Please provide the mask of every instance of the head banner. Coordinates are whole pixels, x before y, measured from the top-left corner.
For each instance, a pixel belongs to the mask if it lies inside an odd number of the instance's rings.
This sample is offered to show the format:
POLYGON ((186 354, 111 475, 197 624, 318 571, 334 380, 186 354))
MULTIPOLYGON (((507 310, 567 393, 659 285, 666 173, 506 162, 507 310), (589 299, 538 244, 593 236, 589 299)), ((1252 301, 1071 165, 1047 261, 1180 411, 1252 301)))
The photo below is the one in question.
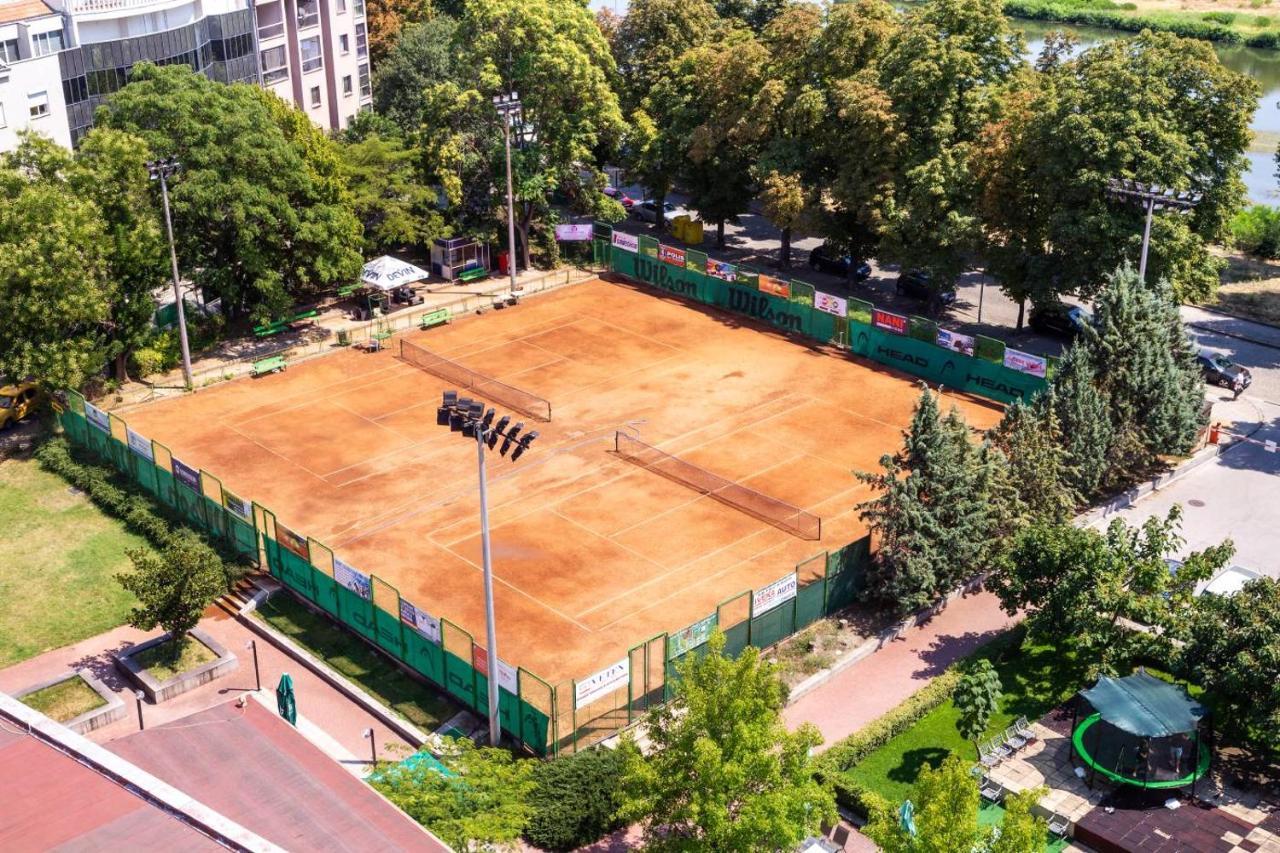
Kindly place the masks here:
POLYGON ((203 495, 200 472, 182 462, 176 457, 171 457, 171 469, 176 480, 198 494, 203 495))
MULTIPOLYGON (((518 695, 518 677, 517 670, 499 658, 497 661, 499 686, 512 695, 518 695)), ((486 648, 473 643, 472 648, 472 667, 480 674, 488 678, 488 657, 486 648)))
POLYGON ((961 353, 968 356, 974 356, 975 339, 971 336, 939 328, 936 337, 936 344, 945 349, 961 353))
POLYGON ((400 606, 401 620, 412 627, 420 634, 438 646, 441 642, 441 630, 439 621, 424 611, 419 610, 409 601, 401 599, 400 606))
POLYGON ((371 599, 371 585, 370 578, 335 556, 333 560, 334 580, 338 583, 366 600, 371 599))
POLYGON ((636 253, 639 248, 639 241, 636 235, 629 234, 615 230, 612 235, 612 245, 627 252, 636 253))
POLYGON ((872 324, 877 327, 898 334, 903 335, 907 334, 908 326, 908 318, 904 315, 896 314, 878 309, 874 309, 872 313, 872 324))
POLYGON ((573 241, 589 241, 593 238, 594 228, 591 223, 577 223, 575 224, 556 224, 555 229, 555 240, 566 242, 573 241))
POLYGON ((111 434, 110 422, 109 415, 103 410, 97 407, 85 400, 84 403, 86 417, 89 423, 108 435, 111 434))
POLYGON ((758 288, 761 292, 787 299, 791 297, 791 285, 789 281, 771 276, 760 274, 758 282, 758 288))
POLYGON ((659 248, 659 257, 663 262, 680 267, 685 267, 685 250, 660 243, 659 248))
POLYGON ((1004 366, 1017 371, 1041 378, 1045 378, 1047 370, 1047 360, 1043 357, 1015 350, 1006 347, 1003 359, 1004 366))
POLYGON ((133 452, 150 462, 154 463, 154 454, 151 441, 126 426, 126 435, 128 445, 133 452))
POLYGON ((814 298, 814 307, 818 310, 841 317, 847 316, 847 301, 843 298, 821 292, 822 291, 815 291, 814 298))

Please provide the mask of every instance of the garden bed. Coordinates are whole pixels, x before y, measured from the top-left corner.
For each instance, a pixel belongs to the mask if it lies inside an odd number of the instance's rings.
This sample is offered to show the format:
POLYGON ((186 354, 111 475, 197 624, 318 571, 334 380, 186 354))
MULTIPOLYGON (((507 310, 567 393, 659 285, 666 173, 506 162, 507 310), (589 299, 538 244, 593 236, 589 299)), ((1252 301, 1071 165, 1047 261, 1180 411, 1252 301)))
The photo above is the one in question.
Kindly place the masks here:
POLYGON ((238 668, 239 663, 235 655, 229 652, 204 631, 196 629, 189 632, 188 640, 176 662, 170 659, 172 637, 167 634, 131 647, 113 656, 120 670, 155 703, 163 702, 224 675, 238 668))
POLYGON ((81 734, 100 728, 125 716, 127 711, 122 700, 87 670, 82 669, 41 682, 16 694, 15 698, 33 709, 81 734))

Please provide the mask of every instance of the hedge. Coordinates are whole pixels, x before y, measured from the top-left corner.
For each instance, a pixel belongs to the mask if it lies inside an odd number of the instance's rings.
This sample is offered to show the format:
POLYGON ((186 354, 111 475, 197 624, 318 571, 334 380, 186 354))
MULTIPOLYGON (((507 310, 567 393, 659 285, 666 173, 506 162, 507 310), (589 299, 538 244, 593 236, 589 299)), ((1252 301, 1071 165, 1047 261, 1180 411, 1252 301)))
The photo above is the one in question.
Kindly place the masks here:
POLYGON ((617 793, 625 757, 616 749, 596 748, 559 758, 539 765, 534 770, 535 788, 528 801, 534 810, 524 834, 528 841, 541 848, 554 851, 571 850, 593 843, 623 825, 616 817, 618 805, 617 793))

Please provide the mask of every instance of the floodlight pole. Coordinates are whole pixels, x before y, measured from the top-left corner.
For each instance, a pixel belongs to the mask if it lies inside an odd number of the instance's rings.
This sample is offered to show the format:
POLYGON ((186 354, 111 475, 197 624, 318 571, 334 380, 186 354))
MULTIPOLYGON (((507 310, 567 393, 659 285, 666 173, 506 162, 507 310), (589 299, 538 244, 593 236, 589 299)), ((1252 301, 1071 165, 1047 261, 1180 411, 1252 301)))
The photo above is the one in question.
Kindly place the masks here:
POLYGON ((496 624, 493 592, 490 535, 487 500, 486 451, 486 428, 477 423, 475 431, 477 448, 484 593, 486 615, 489 729, 491 746, 499 746, 501 733, 496 624))
POLYGON ((517 92, 512 92, 508 95, 501 95, 493 97, 493 102, 502 120, 503 128, 506 164, 506 181, 509 249, 508 253, 510 284, 513 295, 517 287, 513 181, 510 138, 512 123, 521 118, 521 105, 517 92))
POLYGON ((1117 201, 1142 203, 1145 209, 1145 221, 1140 254, 1139 279, 1144 282, 1147 265, 1153 216, 1156 209, 1164 209, 1183 214, 1190 214, 1203 198, 1202 193, 1190 192, 1180 192, 1153 184, 1142 183, 1131 179, 1109 178, 1107 182, 1106 194, 1117 201))
POLYGON ((180 165, 175 156, 159 160, 146 162, 152 180, 159 180, 162 193, 163 209, 170 254, 172 276, 175 299, 185 387, 191 389, 193 384, 191 360, 187 332, 184 307, 184 301, 180 288, 180 279, 173 232, 167 186, 167 177, 179 169, 180 165))

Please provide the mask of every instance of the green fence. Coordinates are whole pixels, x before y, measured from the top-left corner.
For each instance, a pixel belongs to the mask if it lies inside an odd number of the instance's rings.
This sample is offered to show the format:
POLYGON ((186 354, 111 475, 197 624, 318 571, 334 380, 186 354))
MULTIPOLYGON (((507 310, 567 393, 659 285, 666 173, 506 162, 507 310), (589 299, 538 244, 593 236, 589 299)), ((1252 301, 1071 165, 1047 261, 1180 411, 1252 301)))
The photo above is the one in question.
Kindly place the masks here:
MULTIPOLYGON (((685 252, 682 266, 665 261, 658 241, 642 234, 635 252, 615 244, 610 245, 609 270, 674 295, 743 314, 785 331, 843 347, 869 359, 944 386, 1006 403, 1034 396, 1044 388, 1046 379, 1005 366, 1003 341, 976 335, 974 355, 937 345, 938 325, 930 320, 913 316, 900 330, 874 325, 873 305, 860 299, 844 299, 844 316, 833 313, 841 302, 823 299, 824 309, 817 307, 816 296, 820 294, 812 285, 791 281, 789 299, 759 291, 759 273, 708 258, 703 267, 689 261, 689 256, 705 257, 701 253, 685 252)), ((603 234, 608 225, 598 225, 597 234, 603 234)))

